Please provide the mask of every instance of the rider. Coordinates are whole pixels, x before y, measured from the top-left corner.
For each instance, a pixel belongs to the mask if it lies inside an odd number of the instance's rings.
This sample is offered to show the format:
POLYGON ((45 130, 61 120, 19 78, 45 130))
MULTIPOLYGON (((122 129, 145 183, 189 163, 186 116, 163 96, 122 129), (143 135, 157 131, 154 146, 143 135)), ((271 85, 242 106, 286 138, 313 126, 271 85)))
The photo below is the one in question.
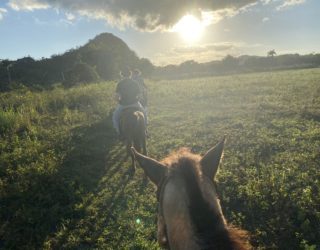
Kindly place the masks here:
POLYGON ((143 107, 140 103, 138 98, 141 93, 140 87, 139 86, 137 82, 132 80, 131 77, 131 71, 127 68, 120 72, 120 77, 121 75, 122 79, 117 85, 116 90, 116 99, 119 103, 114 112, 112 120, 113 120, 113 125, 117 132, 119 136, 121 136, 120 125, 120 117, 122 110, 123 110, 128 107, 136 107, 141 110, 144 114, 145 118, 145 124, 147 118, 146 113, 143 107))
POLYGON ((131 79, 137 82, 140 88, 141 92, 140 102, 145 109, 147 110, 147 88, 142 77, 141 73, 139 69, 134 69, 132 73, 132 75, 131 79))

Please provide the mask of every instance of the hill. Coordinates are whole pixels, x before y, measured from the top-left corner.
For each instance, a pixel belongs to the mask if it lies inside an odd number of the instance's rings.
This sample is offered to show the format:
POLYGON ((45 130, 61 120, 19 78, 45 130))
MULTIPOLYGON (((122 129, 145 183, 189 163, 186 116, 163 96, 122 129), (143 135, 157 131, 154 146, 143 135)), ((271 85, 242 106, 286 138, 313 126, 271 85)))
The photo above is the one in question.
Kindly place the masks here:
MULTIPOLYGON (((226 133, 227 139, 223 164, 218 173, 218 192, 224 213, 228 221, 249 231, 252 236, 252 242, 257 249, 316 249, 320 247, 319 215, 320 194, 319 189, 320 139, 320 69, 315 69, 247 74, 183 80, 146 81, 149 91, 149 130, 151 137, 147 142, 149 155, 159 160, 173 150, 188 145, 194 152, 203 154, 226 133)), ((111 122, 111 111, 115 104, 112 97, 115 86, 114 82, 101 83, 33 92, 26 88, 0 94, 0 249, 159 249, 156 240, 156 207, 155 188, 149 183, 144 183, 141 169, 132 177, 128 172, 130 161, 125 161, 125 147, 117 141, 111 122)))
POLYGON ((62 82, 68 85, 84 82, 96 82, 99 80, 109 80, 118 78, 119 72, 124 67, 133 67, 143 68, 147 76, 154 66, 146 59, 141 59, 119 38, 109 33, 104 33, 97 36, 86 44, 76 49, 72 49, 61 55, 53 55, 51 58, 36 60, 30 57, 26 57, 15 61, 3 60, 0 66, 0 89, 4 90, 10 87, 8 81, 12 82, 21 83, 28 86, 35 85, 47 86, 58 82, 62 82))

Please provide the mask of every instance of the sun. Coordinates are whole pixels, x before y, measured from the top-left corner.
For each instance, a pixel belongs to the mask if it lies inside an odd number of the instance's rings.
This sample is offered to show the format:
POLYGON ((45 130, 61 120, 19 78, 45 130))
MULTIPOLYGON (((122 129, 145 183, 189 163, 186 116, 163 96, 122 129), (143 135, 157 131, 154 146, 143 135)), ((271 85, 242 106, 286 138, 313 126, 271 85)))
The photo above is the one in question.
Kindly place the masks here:
POLYGON ((205 25, 198 19, 192 15, 186 15, 180 19, 178 23, 175 24, 172 30, 175 32, 179 33, 182 37, 187 43, 194 43, 200 39, 203 33, 205 25))

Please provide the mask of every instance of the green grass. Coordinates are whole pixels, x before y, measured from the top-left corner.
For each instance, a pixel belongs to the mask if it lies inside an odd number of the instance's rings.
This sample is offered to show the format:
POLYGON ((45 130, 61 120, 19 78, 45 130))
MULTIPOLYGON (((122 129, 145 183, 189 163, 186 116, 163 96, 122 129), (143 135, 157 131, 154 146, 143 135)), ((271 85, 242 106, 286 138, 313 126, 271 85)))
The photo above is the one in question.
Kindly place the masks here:
MULTIPOLYGON (((223 163, 217 176, 219 194, 224 214, 228 221, 249 231, 252 237, 252 243, 256 248, 305 249, 316 249, 320 247, 320 196, 319 191, 320 167, 320 69, 313 69, 228 76, 186 80, 147 82, 150 100, 149 113, 149 130, 151 137, 147 143, 149 155, 156 159, 160 159, 181 146, 189 146, 194 152, 203 154, 226 133, 227 141, 223 163)), ((117 140, 111 125, 111 112, 116 104, 113 100, 114 81, 66 89, 61 88, 40 92, 21 90, 0 94, 0 208, 0 248, 9 249, 158 249, 156 238, 156 207, 155 188, 149 183, 144 183, 141 168, 133 178, 129 174, 130 161, 125 160, 125 149, 117 140)))

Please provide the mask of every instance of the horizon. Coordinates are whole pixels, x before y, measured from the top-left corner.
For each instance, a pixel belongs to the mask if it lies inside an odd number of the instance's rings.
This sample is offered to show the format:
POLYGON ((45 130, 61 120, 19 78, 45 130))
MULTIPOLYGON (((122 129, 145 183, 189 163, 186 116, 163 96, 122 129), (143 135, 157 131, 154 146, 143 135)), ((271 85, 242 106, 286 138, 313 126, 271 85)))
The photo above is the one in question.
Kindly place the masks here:
MULTIPOLYGON (((114 34, 106 32, 105 32, 98 34, 93 38, 90 39, 83 44, 77 46, 72 48, 70 48, 60 53, 56 54, 49 55, 48 57, 35 58, 30 55, 27 55, 19 58, 13 59, 4 58, 0 58, 0 62, 2 60, 7 60, 14 61, 25 58, 26 57, 30 57, 36 61, 40 61, 42 60, 49 59, 54 56, 61 56, 73 49, 78 49, 84 46, 90 42, 90 41, 95 39, 98 36, 104 34, 110 34, 114 35, 114 34)), ((269 57, 266 51, 265 55, 243 54, 234 56, 229 54, 227 54, 223 57, 218 59, 208 60, 210 61, 199 62, 194 58, 189 59, 185 61, 182 61, 178 63, 174 63, 163 65, 154 65, 157 67, 164 67, 170 65, 177 65, 177 66, 188 61, 193 61, 200 64, 203 63, 208 63, 216 61, 220 61, 224 59, 225 57, 230 56, 235 57, 233 58, 248 57, 258 57, 262 58, 269 57)), ((296 53, 294 52, 290 53, 280 54, 275 51, 276 55, 273 56, 275 57, 279 56, 294 55, 305 56, 315 54, 313 55, 317 55, 320 54, 320 52, 314 52, 302 54, 296 53)), ((149 60, 151 61, 149 58, 144 58, 149 60)), ((122 39, 118 37, 118 38, 122 40, 122 39)), ((129 47, 131 50, 133 49, 129 47)), ((142 58, 144 57, 140 57, 138 58, 142 58)), ((124 41, 123 41, 123 42, 127 43, 124 41)))
POLYGON ((156 2, 150 1, 148 6, 143 6, 139 1, 136 7, 126 1, 122 4, 102 0, 89 3, 56 1, 44 0, 6 0, 0 4, 0 33, 5 34, 0 41, 0 59, 16 60, 28 56, 38 60, 42 58, 49 58, 53 55, 60 55, 71 49, 83 46, 96 36, 102 33, 111 33, 121 39, 141 58, 148 58, 155 66, 163 66, 171 64, 179 64, 186 61, 191 60, 201 63, 219 60, 228 55, 238 57, 243 55, 256 56, 266 56, 268 51, 273 49, 279 54, 297 54, 304 55, 320 52, 320 33, 317 27, 317 12, 320 8, 320 2, 315 0, 259 0, 229 1, 229 5, 224 3, 216 4, 210 4, 200 1, 196 5, 185 6, 172 2, 172 10, 166 13, 168 5, 160 8, 156 2))

